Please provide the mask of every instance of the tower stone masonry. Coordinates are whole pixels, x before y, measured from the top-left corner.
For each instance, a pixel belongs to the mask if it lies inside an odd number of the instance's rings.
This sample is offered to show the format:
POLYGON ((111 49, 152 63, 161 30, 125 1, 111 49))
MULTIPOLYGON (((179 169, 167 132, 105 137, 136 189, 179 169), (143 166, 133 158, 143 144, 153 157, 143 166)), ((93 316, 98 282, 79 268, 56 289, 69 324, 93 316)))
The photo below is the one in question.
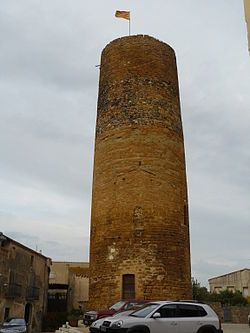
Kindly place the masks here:
POLYGON ((180 108, 178 81, 175 54, 170 46, 150 36, 138 35, 120 38, 113 41, 104 48, 101 58, 97 115, 93 181, 90 248, 90 305, 98 309, 110 305, 123 298, 150 299, 191 299, 191 282, 187 191, 184 146, 180 108))

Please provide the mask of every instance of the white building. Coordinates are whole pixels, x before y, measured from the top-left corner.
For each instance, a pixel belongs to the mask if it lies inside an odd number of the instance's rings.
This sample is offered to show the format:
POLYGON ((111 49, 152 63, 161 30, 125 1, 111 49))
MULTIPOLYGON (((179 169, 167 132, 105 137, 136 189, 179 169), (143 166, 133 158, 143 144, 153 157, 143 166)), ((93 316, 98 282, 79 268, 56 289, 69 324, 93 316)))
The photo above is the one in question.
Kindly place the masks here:
POLYGON ((236 271, 223 275, 208 279, 210 290, 210 292, 214 292, 218 293, 223 290, 227 289, 233 291, 233 292, 238 290, 238 291, 242 292, 242 295, 247 298, 250 297, 250 269, 246 268, 244 268, 244 269, 236 271))

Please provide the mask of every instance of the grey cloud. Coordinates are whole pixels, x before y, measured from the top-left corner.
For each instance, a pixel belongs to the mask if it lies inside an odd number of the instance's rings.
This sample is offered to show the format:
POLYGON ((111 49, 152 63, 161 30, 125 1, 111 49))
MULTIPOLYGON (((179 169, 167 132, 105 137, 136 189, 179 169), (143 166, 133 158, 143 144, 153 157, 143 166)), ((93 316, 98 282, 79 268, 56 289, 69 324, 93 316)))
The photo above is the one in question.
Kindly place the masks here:
POLYGON ((50 2, 26 1, 24 6, 19 6, 16 1, 9 1, 9 5, 2 6, 0 13, 1 20, 0 26, 2 33, 2 39, 3 43, 2 47, 1 58, 5 63, 1 73, 1 77, 6 80, 12 79, 34 81, 40 81, 44 84, 58 86, 62 89, 69 90, 83 89, 95 85, 95 76, 93 75, 95 60, 91 58, 91 53, 93 49, 86 44, 80 42, 81 37, 90 33, 81 26, 75 25, 75 19, 74 15, 78 16, 76 7, 65 6, 64 8, 62 3, 50 2), (86 62, 86 57, 91 60, 86 62), (7 34, 8 39, 4 38, 7 34))

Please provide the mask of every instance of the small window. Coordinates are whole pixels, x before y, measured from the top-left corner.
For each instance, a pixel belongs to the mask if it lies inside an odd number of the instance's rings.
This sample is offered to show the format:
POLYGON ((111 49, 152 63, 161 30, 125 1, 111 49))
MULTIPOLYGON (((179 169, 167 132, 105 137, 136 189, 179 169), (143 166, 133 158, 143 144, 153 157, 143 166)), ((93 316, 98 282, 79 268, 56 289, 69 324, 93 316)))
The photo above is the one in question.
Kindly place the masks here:
POLYGON ((9 317, 10 313, 10 308, 8 307, 6 307, 4 311, 4 320, 5 320, 9 317))
POLYGON ((213 291, 217 294, 219 294, 221 292, 222 288, 223 287, 214 287, 214 290, 213 291))
POLYGON ((135 275, 133 274, 124 274, 122 278, 122 295, 123 299, 134 299, 135 297, 135 275))
POLYGON ((56 277, 56 273, 53 271, 51 271, 49 275, 49 279, 55 279, 56 277))
POLYGON ((242 292, 243 296, 244 297, 248 297, 249 296, 248 293, 248 287, 243 287, 243 294, 242 292))

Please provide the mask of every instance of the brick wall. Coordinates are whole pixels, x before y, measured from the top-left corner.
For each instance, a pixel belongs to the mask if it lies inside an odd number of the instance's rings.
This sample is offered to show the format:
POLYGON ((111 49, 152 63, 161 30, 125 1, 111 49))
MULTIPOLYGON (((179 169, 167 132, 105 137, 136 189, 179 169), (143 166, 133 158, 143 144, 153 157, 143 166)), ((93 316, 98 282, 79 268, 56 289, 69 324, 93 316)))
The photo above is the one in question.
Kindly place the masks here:
POLYGON ((173 49, 166 44, 148 36, 131 36, 118 39, 108 44, 102 53, 101 61, 97 118, 92 202, 90 265, 90 304, 96 308, 104 307, 118 301, 122 296, 122 274, 134 274, 136 298, 152 299, 191 298, 191 288, 187 192, 183 138, 179 98, 178 82, 175 55, 173 49))

